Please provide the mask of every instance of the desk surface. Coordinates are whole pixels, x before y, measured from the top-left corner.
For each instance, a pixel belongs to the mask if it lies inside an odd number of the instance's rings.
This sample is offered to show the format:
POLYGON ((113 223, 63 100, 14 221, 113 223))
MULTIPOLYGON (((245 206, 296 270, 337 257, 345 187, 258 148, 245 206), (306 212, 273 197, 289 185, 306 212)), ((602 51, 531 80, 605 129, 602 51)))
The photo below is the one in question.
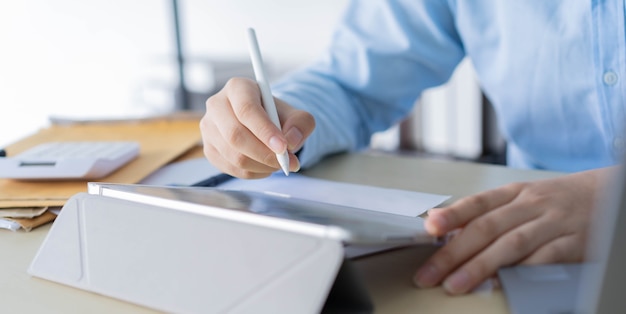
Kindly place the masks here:
MULTIPOLYGON (((557 176, 559 173, 516 170, 498 166, 460 162, 444 161, 374 154, 348 154, 330 158, 304 174, 315 177, 340 181, 433 193, 454 195, 451 201, 460 197, 516 181, 527 181, 557 176)), ((34 230, 29 233, 0 230, 1 267, 0 272, 0 308, 3 313, 152 313, 150 309, 29 276, 25 271, 49 230, 49 225, 34 230)), ((411 280, 414 271, 433 252, 431 247, 417 247, 388 252, 356 260, 355 264, 362 274, 375 304, 376 313, 459 313, 507 313, 506 304, 503 294, 498 290, 488 293, 478 293, 457 297, 448 296, 439 288, 419 290, 413 287, 411 280)))

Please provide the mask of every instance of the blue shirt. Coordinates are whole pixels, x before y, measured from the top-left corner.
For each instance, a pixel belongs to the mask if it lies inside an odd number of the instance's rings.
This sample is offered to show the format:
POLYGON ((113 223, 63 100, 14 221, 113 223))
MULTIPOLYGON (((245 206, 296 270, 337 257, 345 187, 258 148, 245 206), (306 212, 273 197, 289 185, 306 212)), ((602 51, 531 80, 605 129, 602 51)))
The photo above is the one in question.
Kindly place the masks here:
POLYGON ((622 131, 626 86, 625 9, 623 0, 526 0, 522 1, 500 0, 355 0, 349 5, 334 34, 329 49, 321 58, 309 66, 292 74, 274 87, 275 95, 296 107, 307 110, 316 117, 317 127, 306 143, 300 155, 302 165, 307 167, 329 153, 363 148, 368 144, 372 133, 386 129, 407 115, 424 89, 446 83, 459 62, 466 56, 471 59, 483 90, 495 107, 501 130, 508 142, 508 164, 515 167, 571 171, 578 171, 616 164, 623 147, 622 131))

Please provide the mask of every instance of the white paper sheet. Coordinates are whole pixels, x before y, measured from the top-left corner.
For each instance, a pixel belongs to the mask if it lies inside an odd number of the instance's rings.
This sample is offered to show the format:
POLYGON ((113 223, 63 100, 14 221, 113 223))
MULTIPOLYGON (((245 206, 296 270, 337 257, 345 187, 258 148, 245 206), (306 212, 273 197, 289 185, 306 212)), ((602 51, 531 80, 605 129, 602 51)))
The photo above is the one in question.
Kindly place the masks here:
MULTIPOLYGON (((388 213, 415 217, 447 200, 451 196, 395 189, 390 189, 364 185, 345 183, 313 178, 294 173, 287 177, 277 171, 275 174, 267 178, 253 180, 233 179, 220 185, 219 188, 271 192, 289 195, 298 198, 372 210, 388 213)), ((190 185, 221 173, 217 168, 212 165, 204 158, 199 158, 171 164, 162 168, 143 180, 140 184, 161 185, 190 185)))
POLYGON ((265 179, 250 180, 234 179, 221 184, 219 188, 260 191, 284 194, 297 198, 341 205, 407 216, 416 217, 446 200, 450 196, 395 189, 392 189, 363 185, 337 182, 308 177, 298 174, 291 174, 287 177, 281 173, 277 173, 265 179))

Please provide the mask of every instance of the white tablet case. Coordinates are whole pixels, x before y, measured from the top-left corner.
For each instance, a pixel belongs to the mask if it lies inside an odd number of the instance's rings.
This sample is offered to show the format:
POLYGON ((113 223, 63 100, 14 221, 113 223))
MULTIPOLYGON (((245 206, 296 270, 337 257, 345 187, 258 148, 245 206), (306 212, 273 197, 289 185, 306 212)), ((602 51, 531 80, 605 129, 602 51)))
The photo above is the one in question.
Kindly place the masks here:
POLYGON ((69 200, 61 211, 29 269, 31 275, 167 312, 186 313, 317 313, 321 311, 343 260, 342 242, 331 238, 231 221, 209 216, 103 196, 79 193, 69 200))

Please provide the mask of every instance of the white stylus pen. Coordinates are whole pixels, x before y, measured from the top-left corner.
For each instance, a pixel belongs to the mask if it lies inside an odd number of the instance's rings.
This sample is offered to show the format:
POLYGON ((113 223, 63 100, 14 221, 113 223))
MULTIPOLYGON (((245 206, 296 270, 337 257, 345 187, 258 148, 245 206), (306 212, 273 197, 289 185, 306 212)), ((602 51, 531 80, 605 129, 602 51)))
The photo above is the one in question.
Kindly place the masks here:
MULTIPOLYGON (((248 39, 250 55, 256 80, 259 87, 264 108, 272 122, 281 130, 281 126, 274 100, 271 92, 269 83, 265 72, 260 50, 254 29, 249 27, 248 32, 248 39)), ((283 172, 288 176, 289 174, 289 157, 287 151, 286 151, 281 154, 275 154, 283 172)))

